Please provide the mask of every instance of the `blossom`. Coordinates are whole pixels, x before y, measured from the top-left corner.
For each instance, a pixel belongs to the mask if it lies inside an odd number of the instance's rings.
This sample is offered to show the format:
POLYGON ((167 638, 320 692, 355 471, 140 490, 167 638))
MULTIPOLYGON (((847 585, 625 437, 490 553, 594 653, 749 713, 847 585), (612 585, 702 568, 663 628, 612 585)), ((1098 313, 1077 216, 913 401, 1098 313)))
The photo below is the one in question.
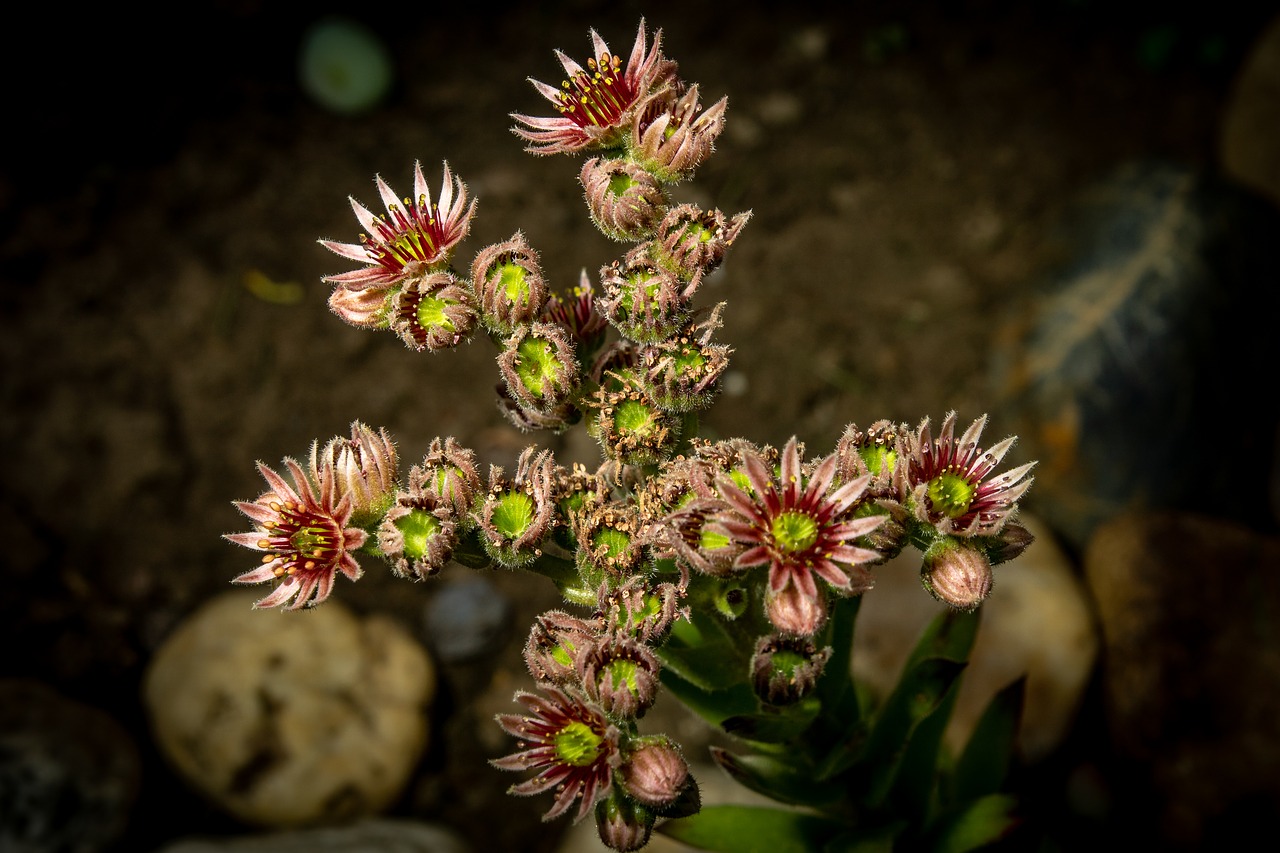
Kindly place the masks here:
POLYGON ((987 479, 1017 439, 1010 437, 984 451, 978 444, 987 416, 974 421, 958 440, 954 439, 955 411, 945 417, 936 439, 932 439, 928 418, 923 420, 915 433, 903 441, 906 464, 899 463, 895 475, 902 500, 911 507, 918 520, 934 526, 939 533, 968 536, 997 534, 1008 520, 1019 499, 1031 485, 1032 479, 1026 477, 1036 463, 1022 465, 992 479, 987 479))
POLYGON ((531 78, 530 83, 557 109, 558 117, 538 117, 512 113, 511 117, 521 125, 512 128, 513 132, 530 143, 527 152, 542 155, 573 152, 591 147, 606 148, 619 145, 629 131, 633 116, 643 98, 674 75, 674 65, 661 57, 661 30, 657 31, 650 47, 642 19, 630 56, 623 70, 620 57, 611 53, 608 46, 593 28, 590 32, 594 52, 585 69, 560 51, 555 51, 567 76, 559 89, 531 78))
POLYGON ((520 751, 491 762, 497 768, 511 770, 535 769, 538 775, 512 787, 509 792, 519 795, 532 795, 551 790, 556 791, 556 799, 550 810, 544 814, 543 821, 552 820, 567 811, 575 800, 581 800, 575 819, 579 821, 612 792, 614 771, 621 763, 618 730, 594 704, 551 686, 543 686, 545 697, 521 691, 514 697, 532 712, 532 716, 498 715, 496 720, 504 730, 521 741, 520 751))
POLYGON ((673 182, 689 176, 713 151, 715 142, 724 128, 727 98, 723 98, 704 111, 699 101, 698 85, 694 84, 672 103, 673 95, 669 92, 654 95, 635 113, 631 133, 631 146, 640 164, 660 181, 673 182))
POLYGON ((262 565, 232 579, 236 583, 257 583, 281 579, 275 590, 254 604, 258 608, 274 607, 293 600, 288 610, 323 602, 330 595, 335 575, 339 571, 354 581, 363 574, 352 552, 364 544, 367 535, 363 529, 348 526, 352 512, 351 493, 338 494, 336 476, 329 470, 313 485, 294 459, 286 459, 285 463, 294 482, 293 488, 274 470, 259 461, 258 467, 270 489, 256 500, 235 502, 236 506, 256 524, 257 531, 224 535, 229 541, 263 552, 262 565))
POLYGON ((390 435, 384 427, 375 433, 372 428, 357 420, 351 423, 351 439, 334 437, 320 450, 318 443, 312 445, 309 473, 312 482, 322 485, 324 476, 334 476, 338 495, 350 494, 353 524, 358 527, 367 527, 377 522, 394 500, 398 467, 397 451, 390 435))
POLYGON ((728 509, 715 515, 713 527, 747 548, 733 561, 736 569, 768 565, 767 609, 771 620, 779 630, 803 636, 813 635, 825 619, 825 604, 815 581, 819 577, 840 594, 858 594, 872 587, 872 575, 862 564, 879 560, 879 553, 852 543, 881 525, 881 516, 851 517, 849 513, 862 498, 869 478, 864 477, 848 482, 829 492, 837 468, 834 454, 822 459, 805 482, 795 437, 782 450, 780 476, 775 480, 758 453, 742 451, 742 468, 751 489, 750 494, 726 475, 717 476, 716 487, 728 509))
POLYGON ((323 278, 343 288, 357 291, 366 289, 387 290, 416 274, 441 267, 447 262, 452 248, 467 235, 476 204, 473 200, 468 207, 466 187, 445 162, 438 204, 434 203, 419 162, 414 165, 414 198, 401 201, 379 175, 375 182, 388 214, 376 216, 352 198, 350 202, 356 217, 365 230, 358 245, 321 239, 320 244, 345 258, 368 265, 361 269, 323 278))

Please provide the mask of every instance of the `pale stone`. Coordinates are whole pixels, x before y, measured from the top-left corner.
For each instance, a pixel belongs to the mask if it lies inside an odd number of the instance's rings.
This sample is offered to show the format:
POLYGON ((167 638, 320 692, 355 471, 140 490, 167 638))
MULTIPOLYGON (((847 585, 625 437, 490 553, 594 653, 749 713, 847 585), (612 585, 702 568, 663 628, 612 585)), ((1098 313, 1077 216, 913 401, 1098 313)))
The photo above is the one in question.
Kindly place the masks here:
MULTIPOLYGON (((1017 744, 1027 761, 1041 760, 1063 741, 1075 717, 1098 652, 1098 638, 1090 602, 1068 559, 1044 524, 1024 514, 1020 519, 1037 539, 1018 559, 996 566, 993 591, 982 607, 982 621, 947 733, 947 743, 955 750, 963 746, 988 703, 998 692, 1023 675, 1027 676, 1025 707, 1017 744)), ((853 659, 853 673, 882 698, 896 685, 907 657, 927 624, 947 608, 923 590, 919 577, 921 554, 910 549, 896 559, 875 569, 876 585, 864 597, 857 620, 853 659)))
POLYGON ((293 826, 342 820, 383 810, 399 795, 427 744, 427 708, 435 690, 435 669, 423 648, 393 621, 381 616, 361 619, 336 600, 306 612, 253 611, 251 607, 262 591, 228 593, 210 602, 184 621, 157 651, 144 680, 144 696, 158 744, 180 773, 193 785, 232 814, 246 821, 272 826, 293 826))
POLYGON ((1280 203, 1280 125, 1280 16, 1268 25, 1254 45, 1232 85, 1232 90, 1223 115, 1220 139, 1220 154, 1223 168, 1227 175, 1242 184, 1265 195, 1275 202, 1280 203))

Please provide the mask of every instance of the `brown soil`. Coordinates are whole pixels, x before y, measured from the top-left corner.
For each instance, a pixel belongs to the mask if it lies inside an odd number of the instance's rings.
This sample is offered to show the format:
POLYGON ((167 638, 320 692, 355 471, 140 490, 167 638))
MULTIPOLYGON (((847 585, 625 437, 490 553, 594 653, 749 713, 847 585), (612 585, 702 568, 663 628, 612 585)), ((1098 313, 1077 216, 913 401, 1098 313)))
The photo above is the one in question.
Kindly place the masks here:
MULTIPOLYGON (((307 101, 294 82, 292 58, 309 22, 262 1, 201 3, 195 20, 160 40, 93 12, 66 32, 54 56, 33 56, 8 78, 20 81, 0 185, 4 322, 3 471, 3 673, 34 676, 109 710, 130 727, 147 757, 142 795, 124 849, 146 849, 180 834, 236 830, 174 782, 150 746, 136 688, 151 651, 176 621, 247 566, 244 554, 218 537, 242 524, 229 500, 258 494, 253 460, 304 454, 312 441, 344 432, 353 418, 390 428, 410 462, 435 435, 456 435, 487 460, 509 465, 525 439, 506 426, 492 403, 493 350, 485 340, 436 357, 415 355, 390 336, 348 329, 327 312, 321 276, 349 268, 314 240, 355 238, 348 194, 376 207, 375 172, 404 189, 419 158, 435 186, 445 158, 481 201, 471 237, 458 259, 521 228, 542 255, 553 286, 566 287, 619 254, 586 220, 574 160, 524 156, 507 113, 544 109, 525 76, 558 82, 552 47, 583 56, 590 25, 624 53, 642 11, 636 3, 565 2, 522 13, 466 5, 443 18, 419 3, 370 18, 396 56, 398 84, 390 103, 356 119, 336 116, 307 101), (253 294, 254 277, 301 284, 301 301, 281 304, 253 294), (70 91, 40 80, 52 63, 74 75, 70 91)), ((716 154, 680 196, 754 217, 704 298, 729 301, 722 339, 735 347, 736 395, 725 394, 704 420, 707 434, 781 443, 794 433, 825 454, 847 423, 999 410, 986 368, 995 330, 1054 260, 1044 235, 1072 192, 1136 157, 1210 164, 1225 87, 1257 23, 1230 9, 1179 18, 1145 3, 1117 18, 1100 3, 972 4, 883 4, 848 12, 841 5, 731 12, 731 4, 645 4, 649 25, 663 27, 666 50, 709 99, 730 96, 729 125, 716 154), (1175 34, 1169 55, 1158 55, 1162 31, 1175 34)), ((446 672, 452 750, 441 743, 400 810, 452 822, 485 849, 537 848, 539 802, 508 800, 471 724, 495 709, 473 705, 497 674, 518 672, 519 627, 495 659, 446 672)), ((407 588, 371 574, 336 593, 359 609, 390 610, 418 631, 430 586, 407 588)), ((553 601, 549 591, 510 574, 494 577, 520 603, 517 624, 553 601)), ((587 459, 585 441, 557 439, 548 443, 587 459)))

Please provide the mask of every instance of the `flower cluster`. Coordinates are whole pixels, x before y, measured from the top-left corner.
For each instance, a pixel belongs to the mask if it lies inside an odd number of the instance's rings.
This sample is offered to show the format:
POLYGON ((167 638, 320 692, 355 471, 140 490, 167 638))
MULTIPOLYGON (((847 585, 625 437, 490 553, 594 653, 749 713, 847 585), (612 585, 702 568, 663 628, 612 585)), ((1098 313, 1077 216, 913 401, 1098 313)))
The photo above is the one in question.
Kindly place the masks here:
POLYGON ((851 423, 831 453, 810 459, 794 436, 780 449, 738 438, 710 442, 698 436, 698 414, 712 403, 733 350, 714 341, 725 305, 697 305, 701 285, 720 267, 751 215, 674 203, 667 191, 705 162, 724 126, 726 100, 702 109, 698 86, 686 84, 642 21, 626 64, 592 31, 593 56, 582 65, 557 51, 566 79, 560 88, 533 81, 557 116, 513 115, 531 153, 583 155, 580 178, 590 217, 602 233, 628 247, 592 279, 585 270, 570 293, 554 293, 538 256, 522 232, 478 251, 469 267, 454 267, 454 251, 469 232, 477 204, 446 164, 436 202, 418 165, 413 197, 402 200, 378 177, 385 216, 350 202, 364 233, 358 243, 320 242, 362 268, 332 276, 331 310, 354 326, 392 331, 414 350, 432 352, 456 346, 481 328, 496 347, 498 409, 518 429, 561 431, 581 422, 602 449, 597 469, 559 464, 551 450, 527 446, 511 474, 495 464, 482 477, 476 454, 452 438, 434 438, 420 462, 403 471, 389 433, 353 422, 350 435, 312 446, 309 465, 285 459, 286 477, 259 462, 268 490, 255 500, 235 503, 254 528, 226 538, 261 553, 262 562, 234 582, 277 584, 256 606, 300 608, 325 601, 338 574, 361 578, 359 559, 381 559, 398 578, 425 581, 451 563, 534 572, 556 583, 567 605, 537 617, 523 652, 537 689, 516 694, 524 713, 499 715, 497 722, 519 745, 493 766, 533 774, 510 789, 517 795, 553 794, 546 818, 593 815, 602 841, 620 852, 645 845, 657 820, 696 813, 699 791, 679 746, 666 734, 644 734, 639 726, 664 683, 683 684, 689 695, 731 704, 738 726, 761 725, 771 737, 791 718, 810 722, 828 661, 838 658, 836 623, 874 583, 873 567, 911 546, 922 552, 921 581, 930 594, 960 610, 973 610, 990 594, 993 565, 1017 556, 1031 537, 1015 520, 1018 502, 1031 484, 1030 463, 996 474, 1014 439, 981 448, 984 416, 955 438, 956 414, 948 414, 937 431, 879 420, 864 430, 851 423))

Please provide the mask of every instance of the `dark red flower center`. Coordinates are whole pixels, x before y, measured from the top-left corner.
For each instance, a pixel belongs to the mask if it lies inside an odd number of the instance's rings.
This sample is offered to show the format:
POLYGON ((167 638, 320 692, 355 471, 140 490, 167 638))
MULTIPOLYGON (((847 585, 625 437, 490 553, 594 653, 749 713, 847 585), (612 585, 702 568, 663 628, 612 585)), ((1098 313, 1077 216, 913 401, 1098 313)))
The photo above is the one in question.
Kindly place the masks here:
POLYGON ((626 76, 619 73, 621 62, 619 56, 603 53, 598 59, 587 60, 590 73, 583 69, 570 80, 562 81, 559 111, 580 127, 611 127, 618 124, 623 114, 635 101, 638 94, 626 76))
POLYGON ((310 571, 333 566, 341 557, 345 540, 343 530, 331 516, 310 510, 291 501, 286 503, 272 502, 269 507, 277 513, 277 518, 264 524, 266 537, 258 542, 259 547, 268 552, 262 562, 276 561, 274 572, 277 577, 294 574, 297 570, 310 571))

